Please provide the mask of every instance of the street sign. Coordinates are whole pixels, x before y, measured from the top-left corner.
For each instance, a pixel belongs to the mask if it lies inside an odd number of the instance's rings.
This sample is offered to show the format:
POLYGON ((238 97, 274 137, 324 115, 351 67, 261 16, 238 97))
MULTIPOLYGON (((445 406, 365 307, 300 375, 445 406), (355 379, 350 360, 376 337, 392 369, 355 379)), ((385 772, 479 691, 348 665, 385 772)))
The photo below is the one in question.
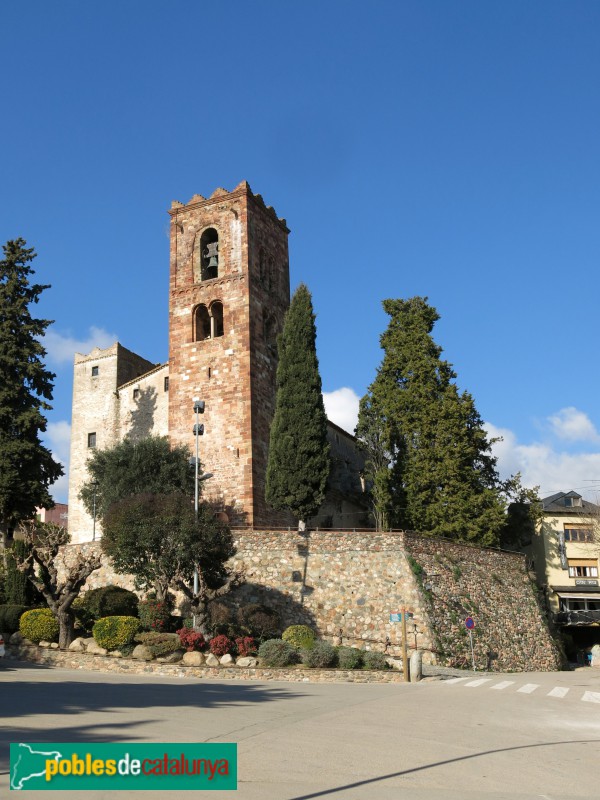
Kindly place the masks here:
MULTIPOLYGON (((402 612, 392 612, 389 616, 389 622, 402 622, 402 612)), ((413 612, 406 611, 404 615, 406 620, 410 619, 414 616, 413 612)))
POLYGON ((475 622, 473 618, 468 616, 465 620, 465 625, 468 630, 471 630, 475 628, 475 622))

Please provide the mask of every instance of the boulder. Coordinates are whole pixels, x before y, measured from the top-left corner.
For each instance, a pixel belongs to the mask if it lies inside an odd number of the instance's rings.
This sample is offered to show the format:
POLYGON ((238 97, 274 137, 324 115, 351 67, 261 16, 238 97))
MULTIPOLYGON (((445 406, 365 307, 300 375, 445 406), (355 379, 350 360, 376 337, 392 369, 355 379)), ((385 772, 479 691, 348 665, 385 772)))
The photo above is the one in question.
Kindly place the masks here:
POLYGON ((204 664, 204 656, 202 653, 195 651, 185 652, 182 658, 182 663, 187 666, 200 666, 204 664))
POLYGON ((59 649, 59 644, 57 643, 51 643, 50 646, 51 649, 59 649))
POLYGON ((69 651, 76 652, 85 652, 86 648, 85 643, 83 639, 79 637, 73 640, 69 646, 69 651))
POLYGON ((39 642, 39 647, 48 648, 50 647, 50 642, 43 640, 39 642))
POLYGON ((100 655, 104 656, 107 655, 108 650, 98 645, 92 638, 92 642, 87 644, 86 649, 87 654, 100 655))
POLYGON ((142 644, 138 644, 134 649, 131 655, 132 658, 139 660, 146 661, 150 661, 154 659, 154 656, 150 648, 142 644))
POLYGON ((177 650, 164 658, 164 662, 169 664, 172 663, 176 663, 180 662, 185 654, 185 651, 181 650, 177 650))
POLYGON ((113 650, 115 651, 110 651, 108 654, 109 657, 118 658, 122 658, 123 656, 121 652, 117 650, 113 650))
POLYGON ((209 653, 206 657, 206 665, 211 667, 215 667, 219 666, 219 660, 216 656, 211 653, 209 653))
POLYGON ((233 664, 234 660, 233 656, 229 654, 225 654, 219 659, 219 663, 224 666, 229 666, 233 664))
POLYGON ((236 666, 243 667, 256 667, 258 662, 257 658, 252 657, 248 656, 238 658, 236 662, 236 666))
POLYGON ((22 634, 18 631, 11 635, 9 639, 9 643, 12 645, 17 645, 21 644, 24 640, 22 634))

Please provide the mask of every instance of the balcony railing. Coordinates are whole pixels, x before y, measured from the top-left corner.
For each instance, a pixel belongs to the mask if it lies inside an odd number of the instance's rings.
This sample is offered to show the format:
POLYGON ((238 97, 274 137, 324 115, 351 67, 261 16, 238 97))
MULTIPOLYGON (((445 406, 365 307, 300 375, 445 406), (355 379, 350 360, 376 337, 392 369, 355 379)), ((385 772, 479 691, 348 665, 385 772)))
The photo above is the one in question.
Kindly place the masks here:
POLYGON ((560 625, 600 625, 600 611, 563 611, 555 614, 555 622, 560 625))

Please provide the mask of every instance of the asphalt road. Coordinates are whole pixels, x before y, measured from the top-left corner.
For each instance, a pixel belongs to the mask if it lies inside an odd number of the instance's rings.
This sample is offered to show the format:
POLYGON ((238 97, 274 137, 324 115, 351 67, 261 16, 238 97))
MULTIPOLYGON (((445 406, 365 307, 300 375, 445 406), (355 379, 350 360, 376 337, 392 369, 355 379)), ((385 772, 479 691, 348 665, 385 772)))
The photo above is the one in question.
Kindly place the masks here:
MULTIPOLYGON (((0 667, 0 798, 8 797, 8 745, 11 741, 84 742, 238 742, 238 792, 187 792, 186 796, 212 796, 229 800, 385 800, 397 798, 415 800, 506 800, 597 798, 600 794, 600 670, 581 670, 576 672, 467 676, 457 681, 440 681, 406 685, 226 682, 115 675, 27 666, 5 661, 0 667)), ((71 792, 67 799, 125 798, 158 797, 155 792, 71 792)), ((26 797, 49 800, 59 793, 27 791, 26 797)), ((166 798, 182 796, 173 792, 159 795, 166 798)))

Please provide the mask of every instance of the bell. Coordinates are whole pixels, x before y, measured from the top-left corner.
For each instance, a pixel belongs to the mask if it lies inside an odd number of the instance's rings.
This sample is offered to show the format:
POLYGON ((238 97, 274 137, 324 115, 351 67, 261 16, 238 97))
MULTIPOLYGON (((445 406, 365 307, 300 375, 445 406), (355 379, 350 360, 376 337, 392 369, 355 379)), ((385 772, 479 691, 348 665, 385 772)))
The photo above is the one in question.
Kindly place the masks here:
POLYGON ((216 242, 207 244, 206 253, 206 257, 208 260, 207 268, 215 267, 214 268, 218 267, 218 242, 216 242))

